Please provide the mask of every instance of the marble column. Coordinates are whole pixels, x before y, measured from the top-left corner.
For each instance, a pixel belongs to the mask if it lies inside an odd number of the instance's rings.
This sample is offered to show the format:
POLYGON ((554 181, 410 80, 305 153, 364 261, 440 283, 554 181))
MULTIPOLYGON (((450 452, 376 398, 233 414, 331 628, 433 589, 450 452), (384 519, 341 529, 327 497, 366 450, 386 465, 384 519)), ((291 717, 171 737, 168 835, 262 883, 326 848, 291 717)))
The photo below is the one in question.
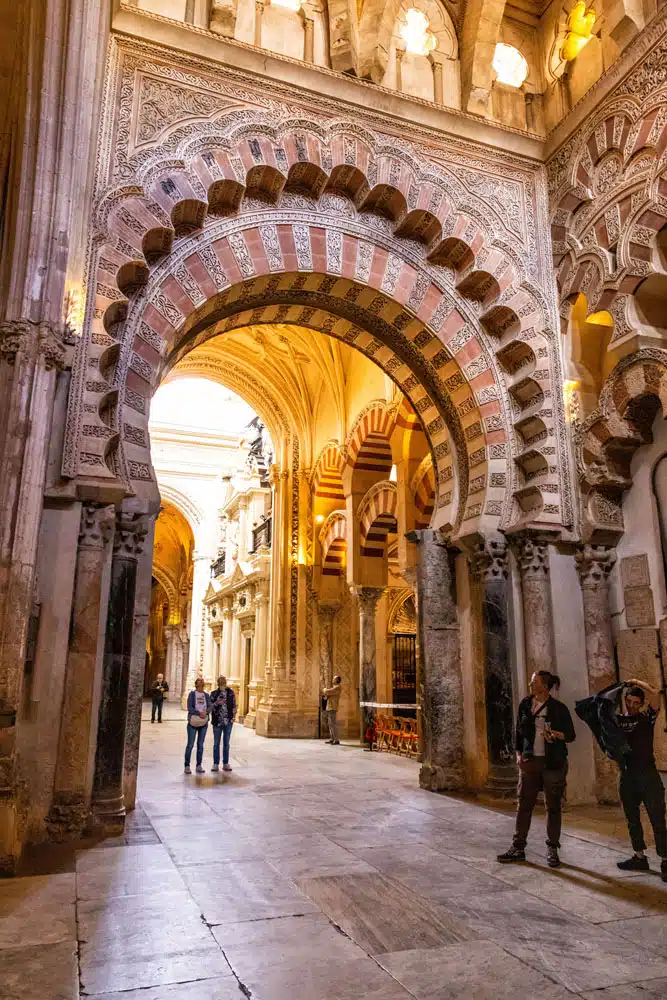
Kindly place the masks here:
POLYGON ((520 572, 521 582, 525 640, 526 675, 528 681, 533 673, 544 669, 555 673, 555 644, 552 608, 548 541, 535 534, 527 531, 509 535, 509 540, 515 552, 520 572))
POLYGON ((238 502, 239 523, 238 532, 238 558, 239 562, 247 560, 248 554, 248 498, 242 495, 238 502))
MULTIPOLYGON (((334 668, 334 620, 343 604, 338 601, 319 601, 318 606, 319 630, 319 690, 330 687, 336 672, 334 668)), ((320 721, 320 731, 322 735, 329 734, 323 717, 320 721)))
MULTIPOLYGON (((575 551, 575 560, 581 584, 583 601, 586 657, 589 693, 593 694, 616 682, 616 672, 611 624, 611 612, 609 600, 609 577, 616 560, 616 552, 614 548, 602 545, 585 544, 575 551)), ((595 740, 594 742, 596 778, 595 787, 596 797, 600 803, 618 803, 617 777, 618 771, 616 764, 605 757, 595 740)))
MULTIPOLYGON (((376 636, 375 625, 377 604, 384 592, 385 588, 355 586, 351 589, 359 603, 360 634, 359 647, 359 699, 361 704, 377 701, 376 650, 376 636)), ((367 742, 366 733, 374 718, 375 710, 371 708, 362 708, 360 714, 360 739, 362 743, 367 742)))
POLYGON ((255 13, 254 36, 254 43, 255 47, 260 48, 262 47, 262 23, 264 7, 264 3, 263 0, 255 0, 255 13))
POLYGON ((134 609, 137 579, 137 563, 148 528, 141 515, 119 512, 116 519, 103 668, 92 801, 93 814, 96 824, 111 835, 119 835, 123 830, 126 811, 123 792, 125 738, 134 624, 134 609))
POLYGON ((432 67, 434 90, 434 104, 443 105, 444 101, 443 66, 443 56, 437 52, 430 52, 428 58, 432 67))
POLYGON ((304 15, 304 62, 313 64, 314 60, 314 22, 313 18, 304 15))
POLYGON ((57 841, 80 838, 86 828, 89 820, 97 730, 103 643, 100 638, 105 634, 109 583, 109 543, 114 531, 115 512, 113 507, 84 503, 81 514, 69 644, 67 657, 64 694, 52 804, 47 823, 50 837, 57 841))
POLYGON ((204 608, 203 600, 208 588, 210 579, 211 555, 207 552, 195 551, 193 558, 193 580, 191 604, 190 637, 190 646, 187 685, 187 691, 193 690, 195 679, 201 674, 203 667, 202 657, 203 649, 204 608))
POLYGON ((234 618, 231 598, 225 598, 222 614, 223 620, 221 651, 219 670, 227 677, 231 676, 232 668, 232 631, 234 618))
POLYGON ((402 92, 402 87, 403 83, 402 76, 402 62, 405 54, 405 50, 397 47, 395 51, 396 67, 396 89, 398 93, 402 92))
POLYGON ((138 772, 141 728, 141 719, 146 660, 146 642, 150 612, 152 579, 153 544, 155 517, 144 517, 143 523, 146 530, 141 550, 138 555, 135 594, 126 722, 123 770, 123 792, 126 811, 135 809, 137 777, 138 772))
POLYGON ((454 555, 446 537, 436 530, 426 529, 409 533, 408 539, 417 545, 417 581, 423 748, 423 762, 420 772, 420 785, 430 790, 456 789, 463 788, 466 782, 460 635, 457 609, 454 555))
POLYGON ((482 614, 486 726, 490 769, 498 775, 500 769, 511 767, 515 771, 513 689, 510 656, 510 626, 509 622, 507 553, 505 540, 489 539, 478 547, 471 559, 473 576, 482 586, 482 614))
MULTIPOLYGON (((65 350, 62 330, 54 324, 21 319, 0 323, 0 871, 13 871, 23 833, 20 815, 28 806, 19 802, 28 786, 16 773, 16 718, 21 698, 27 637, 34 602, 37 549, 57 374, 65 365, 65 350)), ((33 286, 38 287, 44 279, 34 277, 33 286)))
POLYGON ((255 611, 255 630, 253 646, 252 675, 249 687, 249 709, 244 721, 245 726, 255 729, 257 708, 260 703, 262 696, 266 666, 267 644, 269 595, 261 591, 254 597, 255 611))
POLYGON ((181 688, 182 666, 182 650, 179 625, 166 625, 163 630, 166 648, 165 679, 169 686, 169 698, 174 701, 180 700, 182 693, 181 688))

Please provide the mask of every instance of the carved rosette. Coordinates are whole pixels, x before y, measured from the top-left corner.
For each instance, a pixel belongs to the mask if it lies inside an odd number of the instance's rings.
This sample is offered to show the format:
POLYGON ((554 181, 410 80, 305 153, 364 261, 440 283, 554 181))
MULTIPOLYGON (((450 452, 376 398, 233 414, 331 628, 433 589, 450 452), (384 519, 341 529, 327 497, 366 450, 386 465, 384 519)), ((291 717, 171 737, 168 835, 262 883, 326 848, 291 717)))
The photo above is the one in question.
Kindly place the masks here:
POLYGON ((617 555, 615 549, 604 545, 586 544, 575 552, 575 561, 582 587, 594 589, 606 585, 610 574, 616 562, 617 555))
POLYGON ((113 534, 115 518, 114 508, 110 506, 101 506, 94 504, 84 504, 82 508, 78 542, 80 548, 103 549, 113 534))
POLYGON ((116 518, 116 530, 114 538, 114 557, 130 559, 137 559, 143 550, 144 541, 148 531, 148 527, 143 516, 138 514, 117 513, 116 518))
POLYGON ((9 365, 14 366, 19 355, 36 359, 41 356, 47 370, 63 370, 65 357, 64 330, 44 321, 35 324, 23 319, 1 322, 0 327, 0 359, 4 359, 9 365))

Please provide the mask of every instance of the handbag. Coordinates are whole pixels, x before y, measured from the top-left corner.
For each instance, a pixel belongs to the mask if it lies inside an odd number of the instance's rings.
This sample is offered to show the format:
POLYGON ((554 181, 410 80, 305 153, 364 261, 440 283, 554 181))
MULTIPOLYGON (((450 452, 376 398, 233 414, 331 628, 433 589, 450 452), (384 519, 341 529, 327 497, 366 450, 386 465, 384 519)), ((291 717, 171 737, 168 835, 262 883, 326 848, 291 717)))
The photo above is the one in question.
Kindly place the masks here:
POLYGON ((208 716, 205 718, 203 718, 199 715, 194 714, 189 716, 189 724, 195 728, 199 728, 208 724, 208 716))

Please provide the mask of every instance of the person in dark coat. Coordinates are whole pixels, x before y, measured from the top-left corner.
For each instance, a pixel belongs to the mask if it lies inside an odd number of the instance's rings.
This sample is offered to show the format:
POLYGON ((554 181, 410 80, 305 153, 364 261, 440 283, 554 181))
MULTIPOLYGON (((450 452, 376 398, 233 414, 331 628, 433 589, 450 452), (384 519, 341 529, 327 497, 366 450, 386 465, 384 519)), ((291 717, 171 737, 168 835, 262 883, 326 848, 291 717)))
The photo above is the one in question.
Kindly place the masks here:
POLYGON ((169 690, 169 685, 164 679, 164 675, 160 672, 151 688, 152 708, 151 723, 155 722, 156 712, 158 724, 162 722, 162 711, 164 699, 166 694, 169 690))
POLYGON ((232 769, 229 763, 230 742, 236 711, 236 698, 233 689, 228 686, 226 677, 222 675, 218 677, 218 687, 210 694, 211 706, 211 715, 214 736, 213 751, 213 772, 219 771, 220 759, 220 743, 222 738, 223 750, 223 771, 231 771, 232 769))
POLYGON ((520 771, 516 825, 513 843, 507 852, 496 857, 502 863, 526 861, 525 849, 533 811, 539 791, 544 791, 547 812, 547 862, 550 867, 558 867, 560 863, 558 852, 562 820, 562 803, 566 786, 568 743, 574 741, 575 733, 571 715, 566 706, 551 695, 551 691, 560 685, 559 678, 548 671, 533 673, 529 686, 530 694, 520 702, 516 730, 516 756, 520 771))

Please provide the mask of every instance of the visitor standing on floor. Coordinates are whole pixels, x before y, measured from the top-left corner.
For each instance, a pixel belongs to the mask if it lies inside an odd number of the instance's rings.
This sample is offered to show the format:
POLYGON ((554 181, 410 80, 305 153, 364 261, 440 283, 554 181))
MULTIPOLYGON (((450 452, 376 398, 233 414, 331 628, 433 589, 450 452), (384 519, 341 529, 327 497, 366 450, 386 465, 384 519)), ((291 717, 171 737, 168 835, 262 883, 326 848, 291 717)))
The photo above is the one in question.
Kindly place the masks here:
POLYGON ((620 767, 619 792, 625 815, 634 855, 626 861, 617 862, 620 870, 641 871, 649 870, 640 812, 640 805, 644 804, 654 832, 656 851, 661 860, 661 878, 667 883, 667 823, 664 785, 656 766, 653 743, 655 726, 660 706, 660 693, 641 680, 631 679, 625 687, 622 696, 622 710, 616 717, 616 723, 627 741, 629 750, 623 757, 620 767))
POLYGON ((220 759, 220 743, 222 738, 223 750, 223 771, 231 771, 232 769, 229 763, 230 740, 236 713, 236 698, 233 689, 227 686, 227 680, 225 676, 219 676, 217 682, 219 687, 210 694, 211 706, 211 716, 214 737, 213 750, 213 772, 219 771, 220 759))
POLYGON ((544 791, 547 814, 547 862, 550 867, 559 867, 560 861, 558 853, 562 819, 562 803, 566 787, 567 763, 567 743, 574 741, 575 733, 571 715, 566 706, 550 693, 560 685, 559 677, 543 669, 533 674, 529 686, 530 694, 520 702, 516 730, 516 753, 520 774, 518 788, 518 805, 513 843, 507 852, 496 857, 502 863, 525 861, 525 849, 533 811, 539 791, 544 791))
POLYGON ((342 690, 342 679, 340 675, 336 675, 333 679, 333 683, 332 687, 324 689, 323 694, 326 699, 326 709, 330 738, 327 743, 334 745, 339 745, 340 741, 338 735, 337 713, 339 706, 342 690))
POLYGON ((151 688, 152 708, 151 723, 155 722, 156 712, 158 724, 162 722, 162 714, 163 702, 166 694, 169 690, 169 685, 164 679, 164 675, 160 672, 151 688))
POLYGON ((189 693, 187 701, 187 741, 185 753, 185 774, 191 774, 190 764, 192 751, 196 738, 197 743, 196 756, 196 773, 203 773, 204 769, 202 765, 204 744, 211 708, 210 696, 204 691, 204 679, 200 677, 195 680, 195 689, 189 693))

